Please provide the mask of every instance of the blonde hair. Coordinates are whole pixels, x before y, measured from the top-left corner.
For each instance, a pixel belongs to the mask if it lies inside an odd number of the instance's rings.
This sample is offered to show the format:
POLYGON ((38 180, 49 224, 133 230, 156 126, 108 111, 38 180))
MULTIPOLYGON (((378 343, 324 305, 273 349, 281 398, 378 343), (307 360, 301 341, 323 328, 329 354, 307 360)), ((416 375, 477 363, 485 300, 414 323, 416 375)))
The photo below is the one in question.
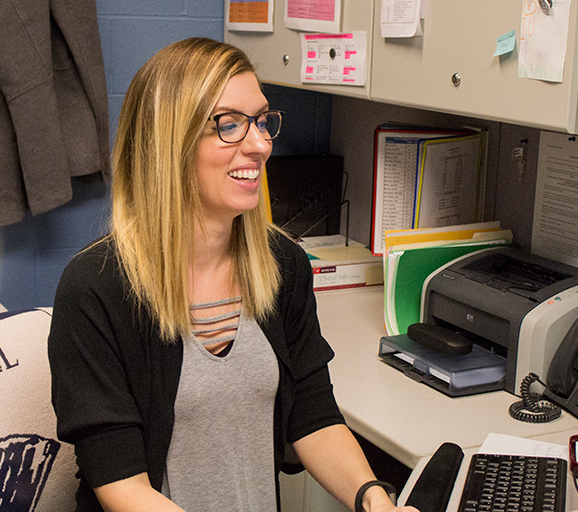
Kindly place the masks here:
MULTIPOLYGON (((255 70, 243 52, 232 46, 203 38, 193 38, 171 44, 149 59, 135 76, 127 92, 122 106, 113 154, 113 170, 111 233, 121 265, 127 277, 131 291, 139 302, 145 304, 158 324, 162 339, 169 342, 190 329, 188 281, 191 258, 193 219, 204 225, 196 175, 196 153, 206 123, 228 80, 238 74, 255 70)), ((241 291, 244 311, 258 319, 264 319, 273 311, 280 280, 278 266, 269 245, 269 232, 273 229, 267 222, 262 194, 258 207, 235 218, 231 243, 234 264, 233 276, 241 291)))

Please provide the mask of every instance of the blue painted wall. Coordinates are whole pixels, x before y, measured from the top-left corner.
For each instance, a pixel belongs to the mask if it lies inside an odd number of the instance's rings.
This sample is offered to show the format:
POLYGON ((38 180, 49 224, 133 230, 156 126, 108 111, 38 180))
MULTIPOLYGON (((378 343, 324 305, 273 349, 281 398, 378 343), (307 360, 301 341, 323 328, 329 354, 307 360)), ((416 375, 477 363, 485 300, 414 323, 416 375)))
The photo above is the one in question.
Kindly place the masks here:
MULTIPOLYGON (((74 197, 68 204, 36 217, 29 216, 21 223, 0 227, 0 303, 9 309, 45 306, 51 306, 58 281, 65 266, 75 253, 105 231, 108 214, 108 187, 101 183, 76 178, 73 182, 74 197)), ((122 99, 132 77, 144 62, 159 49, 174 41, 195 36, 203 36, 222 40, 224 25, 224 2, 220 0, 96 0, 109 96, 111 147, 122 99)), ((274 153, 279 154, 292 154, 328 152, 331 100, 329 96, 295 89, 267 86, 266 93, 272 106, 286 111, 282 135, 276 142, 274 153)))

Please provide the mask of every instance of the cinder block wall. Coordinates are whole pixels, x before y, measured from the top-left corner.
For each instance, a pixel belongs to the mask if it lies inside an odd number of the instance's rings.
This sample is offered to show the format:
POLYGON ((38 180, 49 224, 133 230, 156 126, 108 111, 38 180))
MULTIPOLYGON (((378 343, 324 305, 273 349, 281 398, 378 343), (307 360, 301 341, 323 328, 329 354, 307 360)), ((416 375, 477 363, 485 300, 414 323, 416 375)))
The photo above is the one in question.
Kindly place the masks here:
MULTIPOLYGON (((108 189, 103 183, 75 180, 73 184, 74 194, 72 201, 56 209, 35 217, 29 216, 21 223, 0 227, 0 303, 10 310, 38 306, 50 306, 62 271, 73 255, 104 231, 108 212, 108 189)), ((193 36, 203 36, 223 40, 224 4, 223 0, 96 0, 109 96, 111 147, 123 97, 133 75, 148 57, 171 42, 193 36)))

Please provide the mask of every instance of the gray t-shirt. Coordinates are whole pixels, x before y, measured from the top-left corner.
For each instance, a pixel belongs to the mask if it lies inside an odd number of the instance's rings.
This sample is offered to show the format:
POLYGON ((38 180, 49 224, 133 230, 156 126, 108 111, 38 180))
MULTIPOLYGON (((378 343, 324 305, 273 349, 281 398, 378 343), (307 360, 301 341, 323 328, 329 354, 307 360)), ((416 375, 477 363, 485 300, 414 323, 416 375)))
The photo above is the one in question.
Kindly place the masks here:
POLYGON ((184 348, 182 372, 175 404, 175 424, 167 459, 163 493, 187 512, 258 511, 276 511, 273 428, 274 406, 279 377, 278 362, 270 344, 255 320, 241 315, 235 339, 229 353, 224 358, 211 354, 193 335, 183 340, 184 348))

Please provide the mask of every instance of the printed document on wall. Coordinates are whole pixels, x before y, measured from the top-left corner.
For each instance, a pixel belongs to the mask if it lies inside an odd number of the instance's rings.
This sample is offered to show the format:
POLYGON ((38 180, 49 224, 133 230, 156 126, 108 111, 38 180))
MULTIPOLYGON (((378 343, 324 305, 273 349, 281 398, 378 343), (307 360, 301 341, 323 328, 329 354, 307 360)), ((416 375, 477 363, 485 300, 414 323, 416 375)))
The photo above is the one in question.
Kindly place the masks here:
POLYGON ((571 265, 578 266, 578 142, 575 137, 559 133, 541 131, 540 138, 537 178, 532 235, 532 253, 571 265))
POLYGON ((522 15, 520 33, 520 44, 518 64, 518 77, 558 82, 563 82, 564 65, 567 46, 569 18, 571 0, 554 0, 551 7, 545 2, 545 10, 539 8, 537 0, 522 0, 522 15))
POLYGON ((367 35, 364 30, 345 34, 311 34, 301 33, 302 53, 301 80, 304 83, 316 83, 338 85, 364 86, 366 79, 367 35))
POLYGON ((236 31, 269 32, 273 32, 273 22, 274 0, 225 0, 225 22, 227 30, 236 31))
POLYGON ((285 0, 285 12, 284 19, 286 27, 291 29, 316 32, 336 33, 340 33, 341 4, 341 0, 285 0))
POLYGON ((420 20, 424 18, 424 14, 425 0, 381 0, 380 22, 381 32, 381 36, 385 38, 399 38, 406 37, 423 36, 420 20))

